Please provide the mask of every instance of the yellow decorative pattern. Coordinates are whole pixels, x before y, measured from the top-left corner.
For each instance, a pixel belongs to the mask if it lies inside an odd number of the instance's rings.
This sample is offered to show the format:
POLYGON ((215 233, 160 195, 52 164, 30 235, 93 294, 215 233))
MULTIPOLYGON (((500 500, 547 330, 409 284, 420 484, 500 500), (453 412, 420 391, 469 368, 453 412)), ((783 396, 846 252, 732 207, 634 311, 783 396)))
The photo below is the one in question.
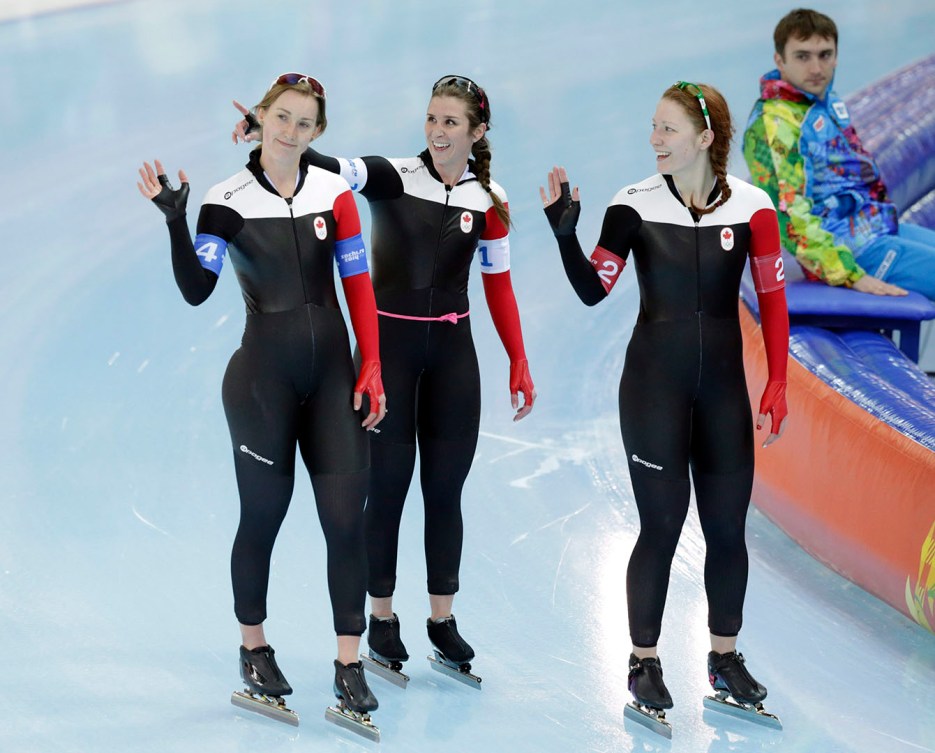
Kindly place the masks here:
POLYGON ((914 590, 911 585, 911 578, 907 576, 906 587, 906 597, 907 605, 910 615, 922 626, 935 633, 935 523, 934 521, 922 546, 919 570, 916 584, 914 590))

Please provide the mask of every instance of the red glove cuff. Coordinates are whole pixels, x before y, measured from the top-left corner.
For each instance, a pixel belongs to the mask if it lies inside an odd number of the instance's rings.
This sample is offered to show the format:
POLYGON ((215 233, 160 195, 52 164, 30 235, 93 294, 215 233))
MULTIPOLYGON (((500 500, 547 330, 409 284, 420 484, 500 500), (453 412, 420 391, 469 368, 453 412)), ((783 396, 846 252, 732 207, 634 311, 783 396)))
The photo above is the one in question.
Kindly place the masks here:
POLYGON ((771 415, 771 433, 778 433, 782 422, 788 414, 785 395, 787 385, 786 381, 777 381, 769 380, 761 398, 759 410, 759 415, 771 415))
POLYGON ((532 406, 534 402, 534 397, 535 391, 533 382, 530 375, 527 360, 524 358, 516 361, 511 361, 510 366, 510 390, 511 394, 523 393, 525 401, 525 405, 532 406))
POLYGON ((367 394, 370 401, 370 412, 377 412, 379 399, 384 393, 381 375, 381 363, 378 361, 365 361, 362 362, 355 388, 354 393, 367 394))

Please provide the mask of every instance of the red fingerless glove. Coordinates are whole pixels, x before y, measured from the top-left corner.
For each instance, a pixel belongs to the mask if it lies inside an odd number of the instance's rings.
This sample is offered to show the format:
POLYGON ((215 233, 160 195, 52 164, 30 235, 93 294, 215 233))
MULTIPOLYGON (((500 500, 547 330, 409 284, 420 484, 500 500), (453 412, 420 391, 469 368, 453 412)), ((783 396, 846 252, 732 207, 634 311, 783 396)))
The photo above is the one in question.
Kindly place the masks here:
POLYGON ((535 397, 535 388, 529 372, 528 361, 524 358, 510 362, 510 389, 511 395, 515 395, 521 391, 524 396, 524 405, 532 407, 535 397))
POLYGON ((783 421, 788 414, 785 395, 787 385, 786 381, 779 381, 769 380, 761 398, 759 410, 759 415, 769 415, 771 418, 770 433, 778 434, 783 421))
POLYGON ((370 401, 370 412, 375 413, 379 412, 379 399, 384 393, 381 375, 381 363, 378 361, 364 360, 361 365, 358 378, 354 390, 355 393, 366 394, 370 401))

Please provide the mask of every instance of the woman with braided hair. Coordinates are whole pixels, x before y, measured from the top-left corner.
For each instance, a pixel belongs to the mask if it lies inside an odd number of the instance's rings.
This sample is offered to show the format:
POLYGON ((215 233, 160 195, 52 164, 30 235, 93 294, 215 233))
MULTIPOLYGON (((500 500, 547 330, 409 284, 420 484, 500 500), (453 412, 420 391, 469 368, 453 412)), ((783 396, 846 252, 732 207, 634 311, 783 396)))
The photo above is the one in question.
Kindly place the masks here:
MULTIPOLYGON (((460 636, 452 612, 453 595, 458 591, 462 540, 461 492, 475 453, 480 417, 479 369, 471 333, 467 290, 471 261, 476 257, 493 321, 510 360, 510 391, 516 421, 530 413, 536 395, 527 364, 519 316, 510 278, 509 215, 506 192, 490 178, 490 102, 484 90, 465 76, 448 75, 434 83, 424 125, 426 148, 416 157, 395 159, 373 156, 351 159, 328 157, 309 149, 311 163, 341 175, 369 202, 372 220, 372 275, 378 310, 383 383, 394 407, 371 437, 371 471, 365 519, 372 612, 368 634, 372 670, 403 687, 408 678, 399 671, 409 656, 400 637, 400 623, 393 610, 399 528, 403 506, 413 476, 417 442, 425 513, 425 551, 430 608, 427 631, 438 656, 432 666, 476 687, 480 679, 469 673, 474 651, 460 636)), ((237 105, 246 118, 237 124, 233 140, 249 140, 251 113, 237 105)))
POLYGON ((738 299, 741 276, 748 257, 759 300, 769 373, 756 424, 759 430, 772 417, 766 446, 781 436, 786 415, 785 397, 788 326, 777 216, 767 193, 726 173, 733 126, 726 101, 714 87, 679 82, 665 91, 653 117, 650 141, 660 173, 619 191, 606 211, 598 244, 589 258, 583 255, 575 230, 580 210, 578 187, 570 191, 565 168, 554 168, 548 176, 548 193, 540 187, 545 212, 555 234, 567 276, 582 302, 592 306, 608 296, 632 251, 640 290, 640 311, 628 348, 618 396, 621 426, 641 528, 627 571, 627 596, 631 642, 629 687, 635 699, 626 714, 666 734, 665 710, 674 704, 663 682, 657 650, 671 564, 688 507, 692 481, 706 544, 705 576, 711 649, 708 659, 709 676, 716 691, 748 708, 761 703, 767 692, 745 669, 742 655, 736 652, 748 571, 744 531, 754 471, 753 426, 744 373, 738 299))

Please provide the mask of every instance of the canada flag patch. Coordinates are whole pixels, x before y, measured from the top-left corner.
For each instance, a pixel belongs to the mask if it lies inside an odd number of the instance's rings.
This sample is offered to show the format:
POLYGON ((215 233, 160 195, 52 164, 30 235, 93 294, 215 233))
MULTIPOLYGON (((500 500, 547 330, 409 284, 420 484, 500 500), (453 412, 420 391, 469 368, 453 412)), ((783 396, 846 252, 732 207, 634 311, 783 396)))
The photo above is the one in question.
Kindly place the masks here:
POLYGON ((726 251, 732 250, 734 246, 734 231, 728 227, 724 227, 720 232, 720 240, 722 249, 726 251))
POLYGON ((327 236, 327 227, 326 223, 322 217, 319 216, 314 219, 313 224, 316 236, 320 240, 325 240, 327 236))
POLYGON ((469 212, 466 211, 461 214, 460 220, 460 224, 461 230, 465 233, 470 233, 472 229, 473 225, 473 215, 469 212))

